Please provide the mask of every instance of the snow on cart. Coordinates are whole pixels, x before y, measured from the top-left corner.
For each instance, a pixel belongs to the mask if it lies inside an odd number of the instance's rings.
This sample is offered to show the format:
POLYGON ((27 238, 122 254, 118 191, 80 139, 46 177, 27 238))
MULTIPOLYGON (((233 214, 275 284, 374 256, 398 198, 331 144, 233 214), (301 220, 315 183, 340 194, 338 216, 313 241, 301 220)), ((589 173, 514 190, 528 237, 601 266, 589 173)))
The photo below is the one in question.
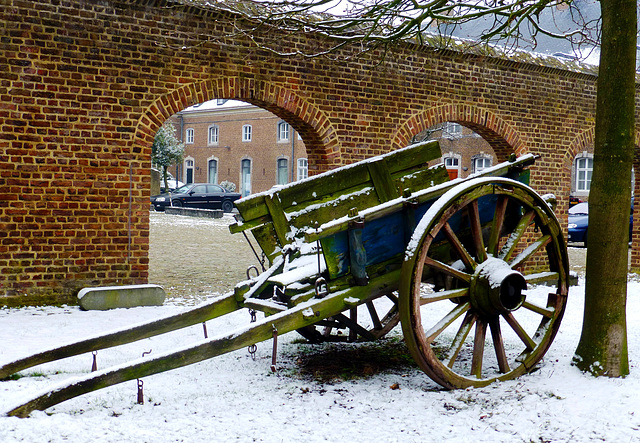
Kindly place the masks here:
POLYGON ((119 383, 182 367, 266 340, 294 330, 312 342, 381 339, 400 322, 406 343, 417 364, 435 381, 449 389, 488 385, 494 381, 511 379, 532 370, 543 357, 558 330, 567 299, 569 271, 564 235, 549 203, 529 187, 529 167, 535 160, 533 154, 515 158, 467 178, 449 181, 444 165, 429 167, 427 163, 442 156, 437 142, 426 142, 340 168, 271 191, 247 197, 235 202, 240 215, 231 232, 250 232, 262 251, 261 272, 254 266, 255 276, 236 285, 234 291, 184 313, 53 349, 1 366, 0 379, 35 365, 127 343, 201 323, 245 307, 266 314, 261 320, 164 354, 97 371, 54 388, 7 412, 11 415, 26 417, 34 410, 42 410, 79 395, 119 383), (545 296, 527 289, 540 283, 550 287, 545 296))

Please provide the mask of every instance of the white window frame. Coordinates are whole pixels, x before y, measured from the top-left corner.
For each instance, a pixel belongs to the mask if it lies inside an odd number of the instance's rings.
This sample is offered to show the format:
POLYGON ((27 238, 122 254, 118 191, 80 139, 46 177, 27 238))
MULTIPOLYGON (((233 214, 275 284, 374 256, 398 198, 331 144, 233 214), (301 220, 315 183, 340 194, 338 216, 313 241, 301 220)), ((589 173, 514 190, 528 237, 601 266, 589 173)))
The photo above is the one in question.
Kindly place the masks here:
POLYGON ((253 162, 251 158, 242 158, 241 161, 240 174, 241 192, 242 196, 246 196, 251 194, 251 185, 252 177, 253 162), (248 173, 245 177, 244 170, 244 165, 247 161, 249 166, 248 173))
POLYGON ((185 184, 195 183, 195 161, 193 157, 186 157, 184 160, 184 172, 185 184), (189 174, 188 173, 189 170, 191 170, 191 180, 193 181, 188 181, 189 174))
POLYGON ((251 142, 252 140, 252 125, 248 124, 242 126, 242 141, 245 142, 251 142))
POLYGON ((591 154, 584 153, 576 157, 574 161, 575 179, 574 181, 575 185, 575 193, 582 195, 588 195, 592 178, 593 168, 593 155, 591 154), (584 173, 583 177, 580 176, 584 173))
POLYGON ((490 156, 482 154, 483 155, 479 155, 472 157, 472 169, 473 173, 477 173, 482 171, 492 166, 493 162, 492 158, 490 156), (476 164, 480 161, 482 161, 483 165, 481 168, 478 168, 478 164, 476 164), (488 161, 488 165, 486 164, 488 161))
POLYGON ((297 181, 302 180, 308 178, 308 159, 306 158, 299 158, 297 161, 297 181))
POLYGON ((195 136, 195 132, 194 128, 187 128, 185 131, 185 143, 188 144, 193 144, 194 142, 195 136))
POLYGON ((207 161, 207 182, 210 184, 218 184, 218 180, 219 162, 218 158, 214 157, 210 157, 207 161), (211 181, 211 178, 210 173, 211 169, 210 166, 211 162, 215 162, 216 164, 216 171, 214 181, 211 181))
POLYGON ((278 122, 277 131, 277 141, 280 142, 288 142, 290 138, 290 126, 287 122, 283 121, 278 122))
POLYGON ((289 159, 286 157, 281 157, 277 159, 276 166, 276 185, 282 185, 289 183, 289 159))
POLYGON ((208 145, 218 145, 219 141, 219 134, 220 130, 218 125, 212 125, 208 127, 207 136, 208 141, 208 145))
POLYGON ((446 122, 444 127, 443 130, 443 137, 446 138, 458 138, 462 136, 462 125, 452 122, 446 122))

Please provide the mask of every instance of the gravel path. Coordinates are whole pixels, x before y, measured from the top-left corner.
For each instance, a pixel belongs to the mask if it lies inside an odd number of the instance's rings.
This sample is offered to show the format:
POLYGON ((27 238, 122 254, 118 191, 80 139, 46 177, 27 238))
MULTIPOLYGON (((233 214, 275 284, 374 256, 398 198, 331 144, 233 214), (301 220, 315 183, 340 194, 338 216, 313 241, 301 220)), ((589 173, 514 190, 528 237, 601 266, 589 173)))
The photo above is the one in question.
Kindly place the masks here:
POLYGON ((232 216, 227 214, 221 219, 206 219, 166 214, 152 211, 150 217, 149 283, 158 284, 164 287, 168 298, 197 302, 214 294, 222 294, 234 288, 235 284, 246 279, 246 269, 250 266, 259 264, 242 234, 231 234, 228 227, 234 220, 232 216))

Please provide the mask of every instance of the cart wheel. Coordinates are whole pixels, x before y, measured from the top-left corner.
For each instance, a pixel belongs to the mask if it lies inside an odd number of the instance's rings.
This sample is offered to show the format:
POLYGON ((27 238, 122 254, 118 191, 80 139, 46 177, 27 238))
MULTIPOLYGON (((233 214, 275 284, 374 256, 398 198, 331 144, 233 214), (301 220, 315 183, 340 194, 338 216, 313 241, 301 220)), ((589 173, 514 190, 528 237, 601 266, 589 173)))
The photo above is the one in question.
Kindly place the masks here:
POLYGON ((375 299, 369 300, 358 309, 352 308, 332 317, 322 320, 315 324, 297 330, 301 335, 312 343, 365 340, 372 341, 383 337, 393 329, 400 321, 398 306, 398 297, 392 293, 375 299))
POLYGON ((435 381, 448 389, 484 386, 494 381, 511 379, 532 370, 548 349, 559 327, 566 303, 568 287, 568 258, 561 228, 549 205, 529 187, 513 180, 502 178, 480 178, 461 184, 446 193, 431 206, 418 225, 407 248, 401 274, 399 310, 405 340, 416 362, 435 381), (546 291, 529 287, 541 283, 552 286, 546 291), (488 328, 492 339, 486 338, 488 328))

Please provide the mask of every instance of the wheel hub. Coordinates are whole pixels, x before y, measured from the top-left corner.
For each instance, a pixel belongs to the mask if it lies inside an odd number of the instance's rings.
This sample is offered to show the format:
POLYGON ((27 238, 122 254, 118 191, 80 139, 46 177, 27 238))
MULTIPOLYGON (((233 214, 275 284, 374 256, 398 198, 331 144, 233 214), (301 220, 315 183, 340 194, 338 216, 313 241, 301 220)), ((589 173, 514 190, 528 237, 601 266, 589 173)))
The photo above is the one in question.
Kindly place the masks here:
POLYGON ((526 281, 521 273, 512 269, 507 262, 496 258, 490 257, 476 268, 475 273, 471 276, 470 295, 471 304, 478 312, 487 316, 493 316, 516 310, 525 302, 525 295, 522 291, 527 288, 526 281))

